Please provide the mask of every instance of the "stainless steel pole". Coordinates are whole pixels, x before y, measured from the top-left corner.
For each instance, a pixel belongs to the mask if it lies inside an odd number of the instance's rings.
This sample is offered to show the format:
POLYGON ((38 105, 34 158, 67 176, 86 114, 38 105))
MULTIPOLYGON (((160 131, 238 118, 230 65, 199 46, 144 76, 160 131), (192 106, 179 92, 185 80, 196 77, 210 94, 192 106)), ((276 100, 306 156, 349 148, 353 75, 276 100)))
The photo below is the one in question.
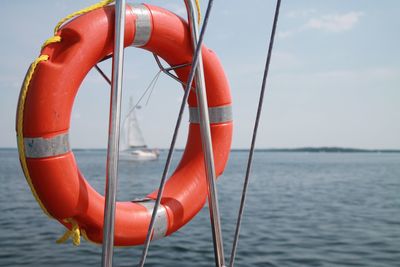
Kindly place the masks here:
MULTIPOLYGON (((206 169, 206 174, 208 185, 208 201, 212 230, 216 266, 220 267, 225 266, 223 243, 220 221, 218 202, 216 183, 216 176, 213 153, 209 116, 203 65, 201 51, 200 49, 199 59, 196 71, 196 90, 197 100, 199 108, 201 137, 206 169)), ((199 34, 197 20, 195 0, 187 0, 189 21, 193 46, 195 51, 198 42, 199 34)))
POLYGON ((115 209, 117 186, 118 165, 119 151, 120 122, 121 112, 121 98, 122 88, 123 66, 125 12, 126 7, 125 0, 117 0, 115 6, 115 36, 113 60, 112 83, 110 105, 109 132, 108 141, 106 177, 106 195, 104 216, 103 233, 102 258, 102 267, 111 267, 113 258, 115 209))
POLYGON ((198 44, 194 50, 193 58, 187 82, 181 104, 177 120, 173 134, 164 169, 160 183, 156 201, 154 206, 152 215, 141 258, 140 260, 139 267, 143 267, 145 263, 150 243, 155 221, 157 211, 160 204, 166 180, 169 170, 178 134, 187 100, 191 91, 193 80, 194 80, 195 72, 198 62, 202 43, 204 38, 204 36, 208 23, 208 19, 210 15, 212 6, 213 0, 210 0, 208 4, 204 20, 202 29, 199 37, 198 44))

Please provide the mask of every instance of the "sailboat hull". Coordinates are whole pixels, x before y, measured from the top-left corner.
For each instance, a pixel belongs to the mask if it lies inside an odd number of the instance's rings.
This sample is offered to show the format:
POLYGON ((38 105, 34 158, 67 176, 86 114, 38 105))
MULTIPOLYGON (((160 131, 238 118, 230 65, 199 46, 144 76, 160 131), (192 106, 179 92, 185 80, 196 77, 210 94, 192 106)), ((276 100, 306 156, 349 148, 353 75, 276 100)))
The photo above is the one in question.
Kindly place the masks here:
POLYGON ((125 150, 120 152, 119 156, 119 160, 126 161, 144 161, 157 160, 159 155, 158 151, 157 150, 143 149, 136 149, 132 150, 125 150))

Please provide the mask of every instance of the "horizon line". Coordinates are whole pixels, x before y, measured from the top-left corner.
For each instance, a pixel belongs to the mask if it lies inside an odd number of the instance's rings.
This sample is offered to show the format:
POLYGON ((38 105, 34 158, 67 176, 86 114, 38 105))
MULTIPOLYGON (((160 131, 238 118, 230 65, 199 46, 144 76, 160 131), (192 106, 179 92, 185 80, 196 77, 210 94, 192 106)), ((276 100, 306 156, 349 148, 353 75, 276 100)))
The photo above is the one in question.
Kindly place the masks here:
MULTIPOLYGON (((297 147, 265 147, 255 148, 255 150, 272 151, 326 151, 330 151, 335 152, 333 151, 344 152, 346 151, 351 152, 358 152, 356 151, 364 152, 362 151, 369 152, 367 151, 374 152, 386 151, 391 152, 400 152, 400 148, 362 148, 352 147, 330 146, 301 146, 297 147)), ((107 150, 107 147, 101 148, 87 148, 77 147, 70 150, 107 150)), ((235 147, 230 150, 239 151, 247 151, 251 149, 249 148, 235 147)), ((17 150, 19 148, 15 147, 0 147, 0 149, 13 149, 17 150)), ((164 148, 154 148, 152 149, 166 150, 170 149, 166 147, 164 148)), ((179 147, 175 150, 184 150, 186 147, 179 147)))

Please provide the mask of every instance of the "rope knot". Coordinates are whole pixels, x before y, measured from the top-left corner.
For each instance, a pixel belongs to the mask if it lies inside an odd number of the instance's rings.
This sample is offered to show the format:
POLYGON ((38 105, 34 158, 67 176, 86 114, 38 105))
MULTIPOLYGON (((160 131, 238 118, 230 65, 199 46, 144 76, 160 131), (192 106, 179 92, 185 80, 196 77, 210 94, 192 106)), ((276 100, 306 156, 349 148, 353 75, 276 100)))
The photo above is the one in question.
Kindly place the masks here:
POLYGON ((65 233, 55 242, 58 244, 64 243, 71 237, 73 245, 77 246, 81 245, 80 244, 81 231, 77 222, 71 218, 64 220, 66 222, 71 224, 72 226, 71 230, 66 230, 65 233))

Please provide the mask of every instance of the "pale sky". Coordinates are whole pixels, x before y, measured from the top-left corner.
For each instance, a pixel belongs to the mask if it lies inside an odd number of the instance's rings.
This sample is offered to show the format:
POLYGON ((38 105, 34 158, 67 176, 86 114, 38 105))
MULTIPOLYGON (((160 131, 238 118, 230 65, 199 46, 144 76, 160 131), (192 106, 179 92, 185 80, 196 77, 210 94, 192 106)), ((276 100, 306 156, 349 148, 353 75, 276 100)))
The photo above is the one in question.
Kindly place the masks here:
MULTIPOLYGON (((281 148, 311 146, 338 146, 363 148, 400 149, 400 15, 400 1, 353 0, 317 1, 283 0, 271 65, 267 91, 257 144, 258 148, 281 148)), ((249 147, 266 54, 267 42, 270 34, 275 0, 231 1, 215 0, 214 6, 205 40, 205 44, 217 53, 226 71, 232 89, 234 118, 234 148, 244 148, 249 147)), ((97 1, 43 0, 2 0, 0 15, 1 50, 0 71, 0 147, 16 147, 15 128, 15 113, 20 87, 29 64, 38 56, 41 44, 52 35, 54 25, 65 15, 97 1)), ((71 144, 73 148, 105 148, 107 144, 109 90, 106 84, 94 70, 88 76, 78 94, 74 107, 71 125, 71 144)), ((149 147, 167 148, 169 144, 183 91, 178 84, 162 75, 148 103, 138 112, 139 120, 149 147)), ((148 52, 133 47, 126 49, 123 97, 123 111, 127 110, 129 95, 138 99, 157 71, 156 64, 148 52)), ((184 16, 184 1, 148 1, 147 3, 162 6, 184 16)), ((177 147, 185 146, 187 123, 187 111, 177 147)), ((106 71, 110 71, 108 63, 101 65, 106 71)), ((207 1, 201 1, 204 14, 207 1)))

